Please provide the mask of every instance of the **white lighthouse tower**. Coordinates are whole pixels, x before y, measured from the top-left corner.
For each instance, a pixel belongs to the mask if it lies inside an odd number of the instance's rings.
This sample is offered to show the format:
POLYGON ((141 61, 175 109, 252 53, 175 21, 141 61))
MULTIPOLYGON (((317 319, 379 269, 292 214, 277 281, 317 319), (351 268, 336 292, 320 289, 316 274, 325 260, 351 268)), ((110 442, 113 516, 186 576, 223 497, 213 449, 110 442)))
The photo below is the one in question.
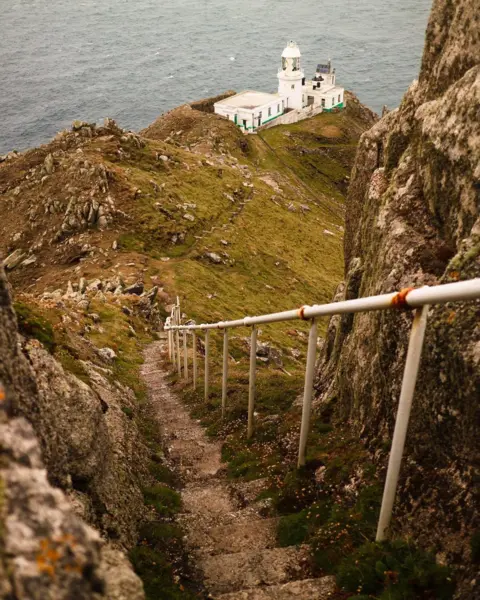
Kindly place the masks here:
POLYGON ((282 68, 278 71, 279 87, 279 94, 287 98, 287 100, 285 108, 296 109, 303 109, 303 88, 305 76, 301 66, 301 54, 299 48, 295 42, 290 41, 282 55, 282 68))

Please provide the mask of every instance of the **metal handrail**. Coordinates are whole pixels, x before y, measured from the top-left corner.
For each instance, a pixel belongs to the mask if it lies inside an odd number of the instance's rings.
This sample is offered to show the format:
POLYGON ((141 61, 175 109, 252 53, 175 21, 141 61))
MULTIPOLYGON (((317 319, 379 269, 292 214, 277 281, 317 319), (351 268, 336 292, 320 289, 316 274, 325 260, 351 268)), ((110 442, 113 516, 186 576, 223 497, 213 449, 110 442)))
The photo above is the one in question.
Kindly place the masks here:
POLYGON ((210 352, 209 335, 211 329, 222 329, 224 333, 222 380, 222 418, 226 409, 228 373, 228 328, 252 326, 251 338, 247 438, 253 436, 254 420, 257 333, 257 325, 288 321, 297 319, 309 321, 310 327, 306 365, 303 405, 298 456, 298 467, 305 465, 306 447, 309 430, 317 345, 317 317, 392 309, 416 309, 411 331, 394 432, 376 537, 377 542, 384 540, 391 520, 415 386, 419 369, 429 306, 437 304, 480 299, 480 278, 470 280, 440 285, 432 287, 408 288, 398 292, 319 305, 307 306, 287 311, 210 324, 181 324, 180 303, 178 299, 165 323, 165 329, 168 333, 168 350, 170 359, 181 377, 182 371, 179 331, 183 331, 184 377, 188 383, 188 357, 187 332, 193 332, 194 388, 197 384, 197 358, 196 331, 205 330, 205 400, 209 398, 209 364, 210 352))

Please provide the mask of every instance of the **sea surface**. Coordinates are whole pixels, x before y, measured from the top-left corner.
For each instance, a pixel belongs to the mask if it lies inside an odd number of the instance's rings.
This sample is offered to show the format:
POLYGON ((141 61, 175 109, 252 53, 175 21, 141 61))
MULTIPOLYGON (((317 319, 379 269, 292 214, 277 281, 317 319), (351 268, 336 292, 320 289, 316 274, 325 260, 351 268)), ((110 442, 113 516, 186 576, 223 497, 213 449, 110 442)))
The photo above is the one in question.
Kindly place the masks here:
POLYGON ((115 118, 122 127, 137 130, 148 125, 161 113, 183 103, 219 93, 227 89, 274 91, 277 85, 276 75, 283 49, 291 38, 300 45, 307 77, 313 76, 316 63, 331 58, 337 70, 337 82, 358 94, 362 101, 378 112, 384 105, 397 106, 410 83, 418 74, 431 0, 220 0, 0 0, 0 154, 13 149, 21 150, 45 142, 76 119, 100 122, 106 115, 115 118))

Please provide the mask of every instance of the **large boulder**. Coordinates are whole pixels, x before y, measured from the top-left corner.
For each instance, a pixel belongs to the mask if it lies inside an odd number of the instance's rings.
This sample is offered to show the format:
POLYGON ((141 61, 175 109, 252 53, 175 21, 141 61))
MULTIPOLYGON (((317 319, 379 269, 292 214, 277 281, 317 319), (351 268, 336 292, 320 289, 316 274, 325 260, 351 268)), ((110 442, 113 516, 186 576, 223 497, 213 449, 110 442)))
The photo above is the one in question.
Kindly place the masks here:
MULTIPOLYGON (((361 138, 348 195, 345 240, 345 280, 336 292, 338 300, 384 293, 408 287, 451 282, 480 276, 480 118, 480 14, 477 0, 434 1, 419 81, 412 84, 398 109, 389 113, 361 138)), ((471 551, 472 534, 479 527, 478 492, 474 463, 479 454, 479 439, 480 340, 478 303, 459 303, 431 308, 421 369, 416 390, 394 519, 394 529, 441 553, 460 570, 459 596, 470 599, 479 591, 480 579, 475 582, 471 551)), ((380 465, 385 466, 396 414, 412 318, 411 312, 388 311, 332 318, 320 359, 316 390, 316 409, 335 421, 349 420, 378 459, 380 465)))

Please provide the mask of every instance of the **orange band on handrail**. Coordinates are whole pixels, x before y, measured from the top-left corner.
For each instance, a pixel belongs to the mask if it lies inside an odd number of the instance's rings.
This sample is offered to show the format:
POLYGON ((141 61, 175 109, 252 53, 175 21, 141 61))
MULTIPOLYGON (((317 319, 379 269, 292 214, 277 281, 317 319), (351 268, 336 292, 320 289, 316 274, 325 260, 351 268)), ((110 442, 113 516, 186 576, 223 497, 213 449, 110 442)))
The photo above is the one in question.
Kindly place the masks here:
POLYGON ((391 302, 392 306, 398 309, 405 309, 412 308, 408 304, 407 295, 416 288, 410 287, 403 289, 394 296, 391 302))
POLYGON ((306 308, 307 308, 306 306, 302 306, 298 311, 299 318, 303 320, 309 320, 305 317, 304 313, 306 308))

